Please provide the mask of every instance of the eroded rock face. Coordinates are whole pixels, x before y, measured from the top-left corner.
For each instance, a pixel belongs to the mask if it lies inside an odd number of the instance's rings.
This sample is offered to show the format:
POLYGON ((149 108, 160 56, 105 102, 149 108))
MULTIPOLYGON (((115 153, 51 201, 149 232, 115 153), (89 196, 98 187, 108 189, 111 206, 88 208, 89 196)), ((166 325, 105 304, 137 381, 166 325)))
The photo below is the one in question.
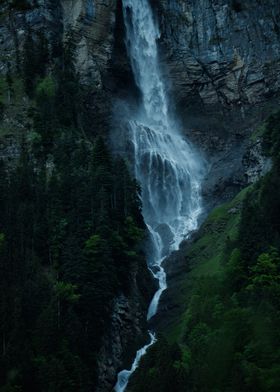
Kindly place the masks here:
POLYGON ((180 93, 178 99, 186 99, 187 94, 191 100, 193 96, 207 105, 215 105, 219 103, 226 105, 233 105, 254 104, 265 100, 280 91, 280 28, 279 24, 280 10, 280 2, 273 0, 262 2, 254 0, 154 0, 153 4, 157 7, 162 34, 162 45, 167 49, 165 57, 169 68, 169 75, 172 81, 173 88, 180 93))
POLYGON ((245 175, 247 179, 248 183, 255 183, 259 178, 267 173, 271 168, 272 162, 263 155, 261 139, 257 139, 256 141, 252 141, 248 148, 247 153, 245 153, 243 160, 243 164, 245 168, 245 175))
POLYGON ((121 295, 115 299, 112 313, 110 333, 104 339, 104 343, 98 357, 98 363, 99 367, 98 371, 99 377, 96 392, 102 392, 111 391, 116 382, 116 378, 117 372, 123 369, 123 367, 130 368, 132 358, 134 357, 136 350, 147 342, 148 338, 144 333, 147 329, 146 320, 146 309, 141 304, 141 295, 134 293, 137 295, 129 297, 121 295))
MULTIPOLYGON (((208 177, 203 188, 204 195, 211 206, 225 199, 230 199, 242 187, 255 180, 268 169, 268 163, 261 154, 260 141, 252 143, 249 137, 256 127, 279 102, 280 88, 280 4, 278 0, 151 0, 158 18, 162 34, 160 44, 163 71, 169 81, 170 94, 182 123, 182 129, 203 152, 210 164, 208 177)), ((48 42, 73 40, 75 44, 75 63, 85 95, 85 100, 92 131, 107 134, 110 128, 110 118, 114 100, 121 88, 126 93, 134 88, 129 64, 125 56, 121 15, 121 0, 42 0, 30 1, 30 8, 11 11, 6 0, 0 4, 0 77, 5 78, 8 71, 15 74, 22 60, 24 43, 29 31, 35 37, 37 32, 43 31, 48 42)), ((136 335, 140 338, 145 316, 145 312, 149 299, 144 297, 135 279, 130 298, 122 295, 115 299, 110 329, 100 353, 99 370, 99 391, 110 391, 114 383, 116 372, 126 359, 125 355, 136 348, 136 335)), ((1 135, 0 144, 0 157, 16 160, 20 153, 16 135, 28 127, 27 111, 28 103, 24 97, 16 108, 16 114, 12 109, 4 115, 5 136, 1 135)))
POLYGON ((108 67, 108 63, 111 58, 113 47, 117 0, 39 0, 35 3, 31 0, 29 0, 30 7, 10 8, 7 1, 0 5, 1 22, 0 31, 0 48, 1 52, 0 65, 0 73, 4 75, 7 71, 8 65, 12 67, 11 71, 15 68, 17 59, 21 58, 25 38, 28 31, 34 35, 39 31, 43 33, 49 42, 71 39, 75 40, 76 50, 76 62, 77 68, 83 77, 83 81, 89 83, 93 83, 93 86, 102 87, 100 73, 105 71, 108 67))
POLYGON ((5 76, 9 68, 11 73, 15 73, 20 66, 23 60, 23 51, 24 45, 28 32, 34 36, 39 31, 43 32, 45 37, 48 41, 59 40, 63 29, 61 17, 61 6, 59 1, 49 0, 38 0, 35 7, 33 0, 29 0, 29 6, 24 7, 12 8, 9 6, 10 2, 8 1, 1 2, 0 9, 1 20, 0 27, 0 50, 1 54, 0 59, 0 76, 5 76))
POLYGON ((64 31, 64 40, 72 33, 76 46, 76 65, 78 70, 81 75, 81 82, 96 89, 103 89, 103 83, 101 74, 105 74, 107 68, 112 55, 114 42, 114 33, 116 17, 116 12, 117 0, 61 0, 64 31))
MULTIPOLYGON (((49 55, 51 59, 49 69, 51 73, 54 65, 59 63, 61 59, 55 55, 56 48, 70 41, 74 48, 74 63, 78 72, 83 93, 84 106, 87 112, 87 117, 82 126, 87 134, 105 133, 109 132, 112 107, 113 90, 117 90, 117 78, 112 76, 112 58, 115 54, 117 6, 121 5, 119 0, 26 0, 23 6, 11 7, 9 2, 1 2, 0 9, 1 22, 0 27, 0 79, 6 80, 8 74, 13 75, 19 75, 23 68, 26 42, 31 39, 37 42, 43 37, 48 46, 49 55)), ((7 102, 6 109, 3 119, 6 124, 0 124, 5 130, 5 136, 13 138, 16 145, 23 128, 30 126, 27 117, 28 99, 22 90, 22 99, 17 101, 17 107, 11 102, 7 102), (16 122, 14 111, 21 120, 16 122), (11 103, 15 110, 8 110, 11 103)), ((9 155, 12 149, 5 149, 5 137, 3 141, 0 150, 2 155, 10 159, 14 158, 9 155)), ((21 76, 15 76, 18 80, 21 76)))
MULTIPOLYGON (((158 18, 162 35, 161 39, 162 67, 169 81, 170 95, 182 120, 182 128, 188 135, 205 153, 214 165, 220 166, 229 159, 236 160, 236 166, 242 165, 243 147, 256 125, 266 117, 273 106, 279 105, 280 79, 280 3, 275 0, 262 1, 254 0, 151 0, 158 18), (232 150, 240 150, 239 158, 233 156, 232 150)), ((129 66, 124 56, 120 56, 120 50, 124 52, 120 26, 121 0, 41 0, 35 1, 29 0, 30 7, 11 11, 7 1, 0 5, 1 20, 0 33, 0 76, 5 77, 8 71, 15 72, 22 60, 24 42, 29 31, 35 36, 38 31, 43 32, 48 42, 73 40, 75 44, 75 63, 80 76, 81 85, 88 91, 85 103, 88 107, 89 118, 88 122, 94 124, 96 130, 109 131, 112 104, 121 84, 130 89, 132 84, 129 66)))
MULTIPOLYGON (((0 157, 15 164, 21 153, 20 135, 29 132, 32 126, 28 113, 30 101, 23 88, 20 72, 25 54, 24 44, 28 38, 38 40, 38 34, 42 34, 47 43, 51 58, 49 72, 56 61, 62 61, 53 57, 53 45, 67 44, 71 39, 74 49, 74 62, 79 78, 88 123, 87 136, 92 139, 98 133, 108 138, 114 97, 119 88, 118 81, 125 85, 131 71, 126 61, 123 44, 117 41, 123 33, 122 27, 117 19, 121 17, 121 0, 36 0, 28 0, 28 7, 10 8, 8 2, 0 2, 0 81, 7 78, 8 73, 19 80, 21 84, 17 103, 5 97, 5 112, 0 118, 0 157)), ((127 293, 121 293, 114 300, 111 319, 107 326, 98 357, 98 384, 95 389, 102 392, 111 391, 116 381, 117 371, 125 364, 129 365, 137 349, 144 344, 147 330, 146 321, 147 308, 155 289, 153 280, 144 260, 128 272, 127 282, 127 293)), ((48 170, 52 170, 52 164, 50 160, 48 170)))
MULTIPOLYGON (((194 143, 204 153, 209 165, 209 173, 204 186, 204 194, 208 204, 212 206, 223 200, 232 198, 236 192, 256 178, 251 160, 251 168, 248 173, 248 155, 255 156, 253 151, 249 153, 250 149, 255 149, 250 140, 250 136, 256 128, 271 112, 275 108, 279 107, 280 85, 280 3, 275 0, 262 1, 251 0, 151 0, 162 33, 160 41, 163 71, 170 82, 169 87, 171 98, 182 124, 182 129, 194 143)), ((266 166, 264 157, 258 155, 257 167, 266 166)), ((256 169, 255 174, 261 174, 262 170, 256 169)))

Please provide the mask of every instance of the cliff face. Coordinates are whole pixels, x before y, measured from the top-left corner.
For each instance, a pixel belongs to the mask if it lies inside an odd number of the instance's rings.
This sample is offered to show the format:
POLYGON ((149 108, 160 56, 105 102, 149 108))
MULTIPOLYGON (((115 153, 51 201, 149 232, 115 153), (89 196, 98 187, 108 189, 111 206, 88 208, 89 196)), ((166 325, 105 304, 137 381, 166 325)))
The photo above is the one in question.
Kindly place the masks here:
POLYGON ((147 270, 143 265, 142 267, 134 269, 128 278, 131 284, 132 289, 129 296, 121 295, 114 300, 110 331, 104 338, 103 344, 98 357, 98 364, 99 368, 98 373, 99 377, 96 392, 104 392, 111 391, 116 381, 117 371, 131 367, 131 363, 136 351, 147 342, 148 338, 145 332, 147 330, 146 315, 147 309, 146 307, 152 297, 153 293, 156 289, 151 281, 151 277, 147 270))
POLYGON ((116 15, 116 0, 92 1, 94 0, 63 0, 59 1, 49 0, 41 0, 34 2, 30 1, 25 3, 30 5, 11 8, 7 2, 0 6, 1 20, 1 39, 0 43, 1 47, 0 70, 1 74, 6 74, 9 65, 11 71, 15 70, 19 64, 23 56, 23 44, 29 30, 34 37, 38 32, 42 32, 48 40, 50 47, 55 41, 64 40, 70 37, 74 40, 76 47, 76 65, 81 75, 81 81, 86 84, 90 85, 92 89, 97 90, 103 88, 102 77, 106 71, 113 52, 114 34, 116 15))
MULTIPOLYGON (((221 199, 231 198, 246 183, 254 181, 267 167, 267 163, 260 154, 260 143, 258 138, 249 139, 258 124, 279 102, 280 84, 280 3, 276 0, 261 1, 257 0, 236 1, 224 0, 152 0, 162 33, 160 44, 163 71, 169 81, 170 93, 185 132, 204 153, 210 164, 209 176, 205 184, 204 194, 210 205, 221 199)), ((6 86, 6 76, 20 74, 25 54, 24 44, 29 36, 36 40, 40 34, 46 39, 51 58, 50 73, 58 61, 56 57, 56 43, 72 41, 75 45, 74 60, 79 76, 86 118, 81 118, 80 128, 89 137, 99 133, 107 135, 110 129, 113 101, 123 92, 134 91, 134 85, 123 42, 123 28, 121 12, 121 0, 28 0, 23 7, 10 8, 9 2, 0 2, 0 81, 6 86)), ((116 371, 125 359, 124 353, 129 345, 133 351, 134 338, 141 335, 141 327, 145 321, 145 308, 148 301, 135 278, 132 298, 116 298, 110 335, 102 348, 100 358, 100 391, 109 390, 113 384, 116 371), (114 358, 113 363, 107 358, 114 358)), ((8 88, 3 88, 2 97, 4 108, 0 110, 0 157, 13 160, 19 156, 19 140, 33 127, 27 114, 30 103, 19 80, 14 83, 12 98, 8 88)))
MULTIPOLYGON (((31 149, 31 141, 34 124, 28 112, 35 107, 24 86, 24 70, 27 53, 26 47, 31 40, 36 44, 42 42, 46 43, 49 58, 47 74, 52 74, 53 70, 62 67, 61 49, 70 43, 74 47, 73 60, 79 79, 79 85, 83 110, 77 125, 81 136, 91 140, 98 134, 108 137, 111 122, 112 100, 124 81, 130 78, 130 70, 125 58, 123 40, 118 37, 124 33, 120 21, 121 15, 121 2, 116 0, 45 0, 31 1, 0 3, 0 104, 0 157, 13 166, 20 156, 22 140, 31 149)), ((136 350, 145 338, 143 331, 146 331, 146 310, 154 289, 151 276, 145 265, 141 263, 126 273, 130 288, 130 294, 121 294, 114 299, 110 325, 107 329, 107 335, 103 338, 98 359, 98 383, 97 390, 101 392, 111 390, 116 380, 116 374, 125 362, 129 363, 136 350)))
POLYGON ((18 158, 20 152, 19 141, 30 126, 28 119, 28 113, 29 103, 23 88, 22 72, 23 64, 25 59, 24 48, 29 37, 38 40, 38 32, 47 40, 50 49, 55 41, 61 41, 63 29, 61 14, 61 7, 59 3, 50 0, 48 1, 37 1, 35 7, 32 2, 24 2, 19 6, 13 7, 13 2, 0 2, 0 75, 1 87, 0 100, 1 104, 0 127, 0 158, 12 161, 18 158))
POLYGON ((154 2, 158 8, 159 18, 162 34, 162 44, 166 49, 165 58, 168 64, 169 72, 173 87, 180 94, 176 96, 178 100, 193 101, 200 101, 205 105, 216 105, 221 104, 227 107, 235 105, 240 106, 262 102, 278 93, 280 89, 280 34, 279 25, 280 7, 279 2, 272 0, 264 2, 259 1, 217 0, 163 0, 154 2))
POLYGON ((26 58, 26 45, 31 39, 36 43, 43 39, 46 43, 50 59, 49 72, 56 66, 60 67, 59 46, 69 42, 74 46, 74 61, 79 77, 86 115, 86 120, 81 124, 85 132, 92 133, 108 132, 110 120, 112 91, 115 87, 116 82, 112 80, 112 57, 115 52, 115 29, 117 0, 98 1, 88 0, 41 0, 35 1, 27 0, 14 7, 13 2, 1 2, 0 9, 1 20, 0 29, 0 77, 3 85, 2 98, 4 102, 4 108, 0 127, 2 136, 0 152, 1 157, 14 157, 18 154, 15 147, 22 132, 29 126, 27 116, 27 109, 30 103, 23 90, 21 76, 26 58), (17 88, 15 92, 19 99, 14 99, 6 87, 6 79, 11 76, 17 79, 17 88), (10 148, 12 143, 15 148, 10 148))
POLYGON ((258 173, 263 173, 267 167, 262 158, 258 160, 250 158, 258 148, 259 140, 250 138, 260 123, 279 103, 280 81, 280 33, 279 24, 280 6, 278 1, 272 1, 202 0, 197 1, 187 0, 152 0, 162 34, 160 39, 163 71, 170 82, 170 94, 182 121, 182 127, 191 140, 204 152, 210 165, 210 172, 205 184, 204 192, 207 200, 215 204, 218 200, 231 198, 241 187, 253 181, 255 177, 250 175, 256 166, 258 173))
POLYGON ((116 17, 116 0, 95 1, 89 0, 86 1, 82 0, 61 0, 62 10, 62 17, 64 29, 64 37, 72 33, 76 44, 76 66, 81 76, 81 82, 85 84, 95 91, 101 91, 104 87, 104 76, 109 67, 109 63, 112 57, 114 41, 114 33, 116 17))

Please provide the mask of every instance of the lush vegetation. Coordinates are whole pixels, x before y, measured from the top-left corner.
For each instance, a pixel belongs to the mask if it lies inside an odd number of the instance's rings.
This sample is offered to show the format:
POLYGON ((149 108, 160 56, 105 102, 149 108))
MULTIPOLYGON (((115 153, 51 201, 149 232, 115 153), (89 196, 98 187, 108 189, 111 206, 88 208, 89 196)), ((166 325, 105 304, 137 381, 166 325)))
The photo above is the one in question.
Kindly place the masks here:
POLYGON ((130 391, 190 391, 217 392, 256 391, 275 392, 279 390, 280 380, 280 222, 280 112, 269 118, 265 126, 264 139, 264 150, 272 157, 273 165, 272 170, 254 186, 243 191, 230 203, 218 208, 210 215, 190 249, 186 257, 190 270, 185 283, 184 294, 178 301, 185 301, 185 313, 179 317, 167 334, 168 340, 160 339, 145 358, 130 387, 130 391))
POLYGON ((64 391, 93 391, 96 384, 97 356, 109 323, 113 298, 122 293, 130 295, 132 271, 139 271, 139 275, 145 276, 145 261, 141 249, 145 228, 142 220, 138 186, 130 176, 125 161, 111 157, 103 139, 92 130, 92 135, 85 135, 80 124, 83 113, 79 81, 73 63, 73 44, 56 48, 57 57, 51 65, 48 53, 49 47, 42 34, 35 40, 30 32, 25 43, 24 58, 17 75, 7 75, 4 94, 10 89, 10 100, 14 99, 13 93, 16 80, 20 79, 28 97, 29 104, 27 126, 21 135, 19 159, 12 162, 5 160, 0 161, 0 380, 0 392, 37 391, 55 392, 64 391))
MULTIPOLYGON (((4 117, 19 117, 21 133, 12 135, 20 146, 19 153, 12 162, 2 159, 0 164, 0 392, 50 392, 93 391, 96 386, 97 361, 102 339, 109 326, 113 299, 121 293, 131 295, 132 272, 138 269, 138 286, 144 286, 145 262, 141 249, 145 228, 142 220, 138 186, 130 176, 124 161, 111 156, 100 133, 88 119, 83 99, 84 93, 74 66, 74 41, 69 39, 64 46, 58 41, 48 42, 44 33, 29 31, 26 35, 22 57, 17 53, 17 72, 12 74, 9 68, 6 77, 0 79, 0 137, 12 133, 9 124, 2 125, 4 117)), ((280 383, 280 153, 280 113, 268 119, 263 136, 265 152, 274 160, 272 170, 257 184, 242 191, 235 199, 212 212, 185 256, 189 271, 177 301, 184 304, 185 310, 150 350, 133 380, 130 390, 136 392, 220 392, 253 391, 278 392, 280 383)), ((37 1, 9 0, 9 9, 18 12, 37 5, 37 1)), ((236 12, 242 11, 240 2, 234 1, 231 5, 236 12)))

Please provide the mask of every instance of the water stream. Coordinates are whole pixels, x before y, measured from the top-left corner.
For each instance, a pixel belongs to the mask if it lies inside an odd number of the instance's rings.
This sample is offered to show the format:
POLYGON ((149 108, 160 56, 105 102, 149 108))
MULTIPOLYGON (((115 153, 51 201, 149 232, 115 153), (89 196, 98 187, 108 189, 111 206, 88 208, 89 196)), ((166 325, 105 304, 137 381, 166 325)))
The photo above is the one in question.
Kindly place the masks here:
MULTIPOLYGON (((123 8, 124 20, 126 31, 126 45, 137 85, 142 94, 142 103, 137 111, 127 122, 128 137, 133 146, 135 176, 141 185, 142 193, 143 217, 150 233, 150 240, 151 246, 147 256, 149 267, 154 277, 158 281, 159 287, 150 304, 147 316, 148 320, 156 314, 161 294, 167 287, 165 271, 162 262, 173 251, 178 250, 180 243, 198 226, 198 218, 201 213, 200 185, 203 175, 203 164, 199 156, 194 149, 182 135, 178 127, 170 114, 165 85, 159 66, 157 44, 160 34, 148 0, 123 0, 123 8)), ((156 340, 156 335, 150 331, 150 342, 136 353, 135 359, 130 370, 124 370, 119 373, 115 391, 120 392, 125 391, 130 377, 137 367, 141 358, 156 340)))

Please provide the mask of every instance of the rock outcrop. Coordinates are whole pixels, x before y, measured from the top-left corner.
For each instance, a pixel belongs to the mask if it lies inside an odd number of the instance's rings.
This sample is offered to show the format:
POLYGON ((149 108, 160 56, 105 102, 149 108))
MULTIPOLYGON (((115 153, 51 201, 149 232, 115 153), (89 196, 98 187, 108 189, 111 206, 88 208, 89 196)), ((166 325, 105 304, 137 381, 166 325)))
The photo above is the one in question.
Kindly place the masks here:
POLYGON ((98 371, 99 377, 96 392, 102 392, 111 391, 116 381, 116 374, 125 367, 130 369, 131 365, 131 361, 134 356, 136 351, 148 341, 148 336, 146 336, 147 327, 146 316, 147 309, 146 305, 151 300, 153 293, 156 288, 152 284, 150 276, 142 270, 142 276, 138 282, 136 280, 137 273, 132 273, 132 291, 129 297, 122 294, 115 299, 111 319, 111 325, 108 334, 104 337, 102 347, 98 356, 98 363, 99 367, 98 371))
POLYGON ((75 43, 76 49, 76 65, 78 70, 81 75, 81 82, 87 84, 93 89, 100 89, 103 87, 102 82, 102 78, 109 66, 113 51, 116 14, 117 0, 62 0, 58 1, 50 0, 39 0, 35 2, 31 0, 27 3, 31 6, 19 7, 10 7, 10 1, 0 5, 1 20, 0 35, 0 47, 2 55, 0 59, 0 71, 1 75, 6 75, 9 67, 10 72, 16 71, 16 67, 23 57, 23 52, 24 42, 28 32, 35 37, 38 32, 42 32, 50 45, 56 41, 72 39, 75 43))
MULTIPOLYGON (((51 60, 50 70, 58 60, 56 52, 59 45, 71 42, 75 50, 74 61, 80 80, 84 103, 87 113, 87 124, 82 124, 86 132, 93 133, 109 132, 113 90, 117 89, 117 82, 113 70, 112 58, 116 55, 115 51, 116 41, 116 20, 119 14, 116 9, 120 7, 120 2, 116 0, 62 0, 58 1, 50 0, 27 0, 14 7, 13 2, 5 2, 0 5, 1 22, 0 27, 0 79, 4 81, 8 75, 15 75, 21 72, 26 54, 25 49, 26 43, 31 39, 37 42, 42 38, 47 42, 47 46, 51 60)), ((19 91, 20 99, 15 103, 5 99, 5 110, 3 122, 0 126, 8 139, 13 137, 16 143, 23 129, 29 126, 26 113, 29 102, 23 91, 19 91), (22 120, 16 122, 16 116, 22 120), (15 110, 8 110, 12 105, 15 110)), ((3 138, 0 155, 13 159, 9 154, 10 149, 5 151, 5 139, 3 138)))
POLYGON ((104 82, 103 78, 109 66, 113 51, 117 1, 115 0, 61 0, 62 10, 62 18, 64 29, 64 39, 67 39, 69 35, 74 39, 76 46, 76 66, 81 76, 81 83, 86 85, 95 91, 104 89, 104 82))
POLYGON ((182 123, 182 129, 188 136, 204 153, 210 165, 209 174, 205 184, 204 193, 209 205, 215 204, 219 201, 232 198, 239 189, 250 181, 245 162, 248 151, 253 146, 250 140, 250 136, 275 107, 279 106, 280 86, 280 3, 273 0, 262 2, 256 0, 250 1, 226 0, 152 0, 161 33, 160 45, 161 49, 163 71, 170 82, 169 87, 171 97, 182 123))
MULTIPOLYGON (((79 79, 86 120, 81 118, 80 129, 91 139, 98 134, 108 137, 111 122, 112 102, 123 84, 127 87, 126 81, 130 78, 130 68, 127 62, 122 38, 123 28, 121 21, 121 1, 113 0, 27 0, 14 7, 12 2, 1 2, 0 9, 0 89, 0 104, 3 97, 3 113, 0 111, 0 157, 14 165, 20 156, 23 134, 27 141, 33 125, 28 113, 32 103, 24 88, 21 72, 26 54, 26 42, 43 38, 47 45, 51 59, 49 73, 61 59, 55 57, 55 48, 71 43, 74 49, 74 62, 79 79), (7 81, 9 77, 13 77, 13 96, 9 96, 7 81)), ((136 349, 144 343, 146 336, 146 314, 148 305, 154 291, 153 281, 144 261, 128 272, 129 293, 123 293, 114 299, 110 325, 106 326, 106 333, 103 338, 98 359, 98 383, 96 387, 99 392, 111 391, 116 380, 117 371, 130 363, 136 349)))
POLYGON ((165 60, 168 65, 170 78, 178 100, 199 100, 206 105, 213 105, 222 104, 226 106, 253 104, 264 101, 278 93, 280 89, 280 31, 279 27, 280 7, 279 2, 272 0, 261 2, 256 0, 250 1, 228 0, 154 0, 153 4, 158 8, 159 20, 162 33, 161 42, 165 50, 165 60))
MULTIPOLYGON (((276 0, 151 0, 162 33, 160 43, 162 69, 169 81, 170 96, 183 130, 202 152, 209 163, 209 174, 204 186, 204 196, 210 207, 225 199, 230 199, 241 187, 257 179, 270 165, 261 154, 260 141, 252 142, 250 136, 260 122, 279 104, 280 88, 280 2, 276 0)), ((24 54, 24 45, 29 33, 36 40, 39 32, 43 34, 53 55, 53 48, 57 42, 72 40, 75 45, 75 63, 79 76, 88 119, 82 127, 86 134, 102 133, 107 135, 110 129, 113 101, 124 94, 138 95, 126 56, 123 35, 121 0, 26 0, 24 8, 10 8, 11 1, 0 2, 0 81, 5 80, 8 74, 15 74, 19 71, 24 54)), ((141 333, 148 297, 144 297, 135 279, 133 294, 129 299, 124 296, 115 299, 111 328, 100 353, 99 370, 100 392, 107 391, 112 387, 116 373, 126 359, 124 352, 132 353, 136 346, 135 342, 143 337, 141 333)), ((19 82, 15 93, 18 98, 12 102, 8 96, 4 97, 6 107, 3 116, 0 109, 0 158, 12 160, 19 158, 19 137, 30 127, 28 112, 28 99, 23 93, 19 82)))

